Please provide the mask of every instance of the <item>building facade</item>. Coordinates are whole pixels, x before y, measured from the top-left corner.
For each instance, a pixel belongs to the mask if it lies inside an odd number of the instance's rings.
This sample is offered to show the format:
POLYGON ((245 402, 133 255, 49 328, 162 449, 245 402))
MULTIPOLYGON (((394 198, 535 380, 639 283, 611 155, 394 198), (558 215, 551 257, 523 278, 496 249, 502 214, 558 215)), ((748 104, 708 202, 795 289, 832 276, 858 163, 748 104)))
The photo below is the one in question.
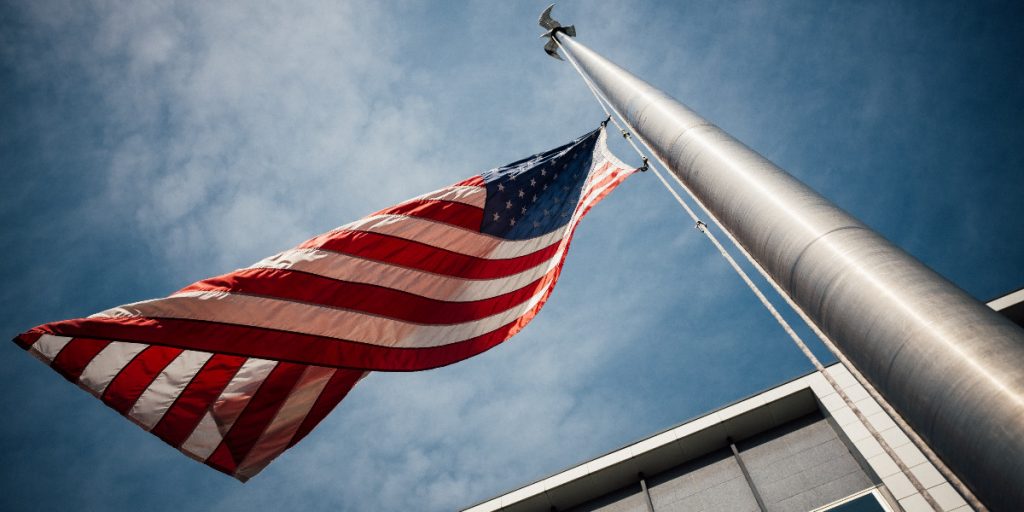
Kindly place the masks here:
MULTIPOLYGON (((710 512, 801 512, 814 511, 863 512, 974 511, 896 423, 841 363, 825 369, 894 453, 890 456, 820 371, 806 375, 561 472, 469 508, 467 512, 517 511, 630 512, 703 511, 710 512), (921 489, 912 484, 910 474, 920 483, 921 489)), ((988 303, 1020 324, 1024 314, 1024 289, 988 303)))

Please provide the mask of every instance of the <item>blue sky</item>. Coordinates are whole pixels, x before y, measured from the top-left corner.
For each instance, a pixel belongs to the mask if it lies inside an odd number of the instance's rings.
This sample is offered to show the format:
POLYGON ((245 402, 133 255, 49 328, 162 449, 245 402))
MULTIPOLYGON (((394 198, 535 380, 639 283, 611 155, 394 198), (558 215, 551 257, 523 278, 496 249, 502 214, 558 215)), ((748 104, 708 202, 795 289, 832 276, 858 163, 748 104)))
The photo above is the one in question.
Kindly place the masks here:
MULTIPOLYGON (((170 3, 37 0, 0 4, 0 181, 3 253, 0 330, 10 336, 47 321, 83 316, 123 303, 165 295, 193 281, 247 265, 316 234, 410 197, 567 141, 593 128, 603 116, 570 66, 545 57, 535 20, 546 2, 394 2, 170 3)), ((120 417, 10 344, 0 344, 0 405, 8 416, 0 426, 0 510, 204 509, 446 510, 480 501, 811 370, 810 366, 650 174, 633 176, 583 221, 553 299, 524 332, 490 352, 451 367, 412 374, 372 374, 305 440, 244 486, 188 459, 120 417)), ((816 189, 979 299, 987 300, 1024 285, 1024 20, 1020 2, 560 2, 555 18, 578 27, 580 41, 671 94, 816 189)), ((614 148, 627 162, 639 162, 620 142, 614 148)))

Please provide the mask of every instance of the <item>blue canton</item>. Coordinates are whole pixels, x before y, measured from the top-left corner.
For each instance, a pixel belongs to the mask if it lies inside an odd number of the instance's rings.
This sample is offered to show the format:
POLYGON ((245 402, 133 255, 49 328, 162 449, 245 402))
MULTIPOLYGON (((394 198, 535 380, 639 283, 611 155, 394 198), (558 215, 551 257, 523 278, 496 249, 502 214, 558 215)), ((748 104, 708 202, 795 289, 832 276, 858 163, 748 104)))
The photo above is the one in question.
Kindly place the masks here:
POLYGON ((592 164, 594 149, 601 129, 589 133, 570 143, 546 152, 482 173, 487 189, 487 195, 481 232, 512 240, 529 239, 549 233, 567 224, 575 209, 592 164))

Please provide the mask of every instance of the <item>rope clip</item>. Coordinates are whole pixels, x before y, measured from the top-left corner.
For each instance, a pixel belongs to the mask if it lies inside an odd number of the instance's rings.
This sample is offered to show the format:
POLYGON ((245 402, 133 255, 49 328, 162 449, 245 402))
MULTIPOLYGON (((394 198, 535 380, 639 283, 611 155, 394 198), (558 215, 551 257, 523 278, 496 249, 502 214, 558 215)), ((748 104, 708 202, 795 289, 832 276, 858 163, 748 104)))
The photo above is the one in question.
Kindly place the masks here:
POLYGON ((606 127, 609 122, 612 116, 608 115, 605 120, 603 120, 600 124, 600 125, 602 128, 606 127))
POLYGON ((703 221, 699 220, 697 220, 694 228, 702 232, 706 232, 707 226, 703 221))
POLYGON ((649 162, 647 157, 643 156, 642 157, 643 165, 638 170, 641 172, 646 172, 649 168, 649 162))
POLYGON ((625 139, 629 139, 631 135, 629 132, 624 129, 622 129, 620 130, 622 135, 625 139))

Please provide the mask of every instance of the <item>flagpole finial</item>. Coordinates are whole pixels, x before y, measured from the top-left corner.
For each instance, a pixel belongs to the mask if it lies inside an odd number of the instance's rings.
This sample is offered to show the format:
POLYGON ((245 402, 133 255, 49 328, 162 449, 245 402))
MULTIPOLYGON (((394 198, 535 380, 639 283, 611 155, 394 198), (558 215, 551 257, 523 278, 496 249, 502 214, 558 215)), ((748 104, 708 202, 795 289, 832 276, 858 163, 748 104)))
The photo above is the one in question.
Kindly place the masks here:
POLYGON ((558 33, 563 33, 570 37, 576 37, 576 31, 574 25, 564 26, 550 16, 555 4, 551 4, 541 13, 538 22, 541 27, 548 30, 539 37, 547 37, 548 41, 544 47, 545 52, 550 56, 561 61, 562 59, 557 52, 558 46, 554 36, 558 33))

